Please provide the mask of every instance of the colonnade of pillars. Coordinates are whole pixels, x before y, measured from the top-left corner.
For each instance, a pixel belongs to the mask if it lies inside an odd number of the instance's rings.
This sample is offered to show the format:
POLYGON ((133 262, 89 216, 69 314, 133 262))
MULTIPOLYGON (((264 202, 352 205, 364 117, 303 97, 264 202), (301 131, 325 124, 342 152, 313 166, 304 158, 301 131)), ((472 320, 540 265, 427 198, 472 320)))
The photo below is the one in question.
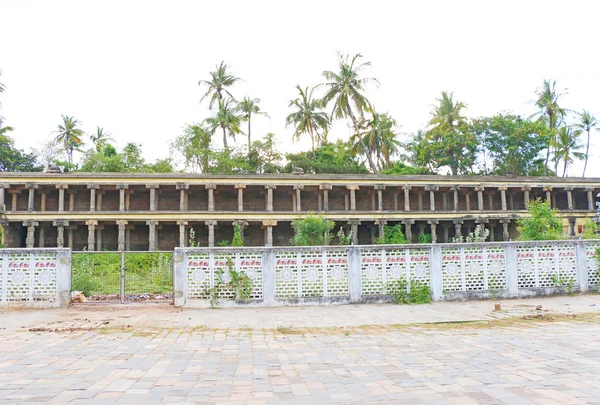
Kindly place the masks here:
MULTIPOLYGON (((507 198, 508 186, 499 186, 487 191, 484 186, 467 187, 463 186, 452 186, 452 211, 459 211, 459 198, 464 197, 466 211, 486 211, 484 195, 487 196, 488 210, 494 210, 494 199, 499 190, 501 211, 513 210, 512 193, 510 197, 510 210, 507 198), (474 192, 476 196, 476 208, 471 198, 474 192), (464 193, 458 194, 462 188, 464 193)), ((384 211, 384 190, 389 186, 383 185, 365 186, 347 185, 345 197, 345 210, 353 211, 357 210, 357 191, 362 187, 372 188, 371 198, 373 211, 384 211)), ((417 191, 417 207, 411 207, 411 191, 415 187, 408 185, 400 186, 404 196, 404 211, 424 211, 423 198, 425 192, 429 194, 429 211, 436 211, 436 200, 439 196, 439 186, 435 185, 425 186, 417 191)), ((89 211, 93 212, 102 210, 102 197, 104 192, 98 184, 88 184, 89 193, 89 211)), ((11 195, 10 213, 17 211, 17 198, 23 189, 11 189, 9 184, 0 184, 0 207, 5 208, 5 192, 11 195)), ((320 184, 318 196, 318 211, 330 211, 329 195, 333 188, 332 184, 320 184)), ((115 189, 119 191, 119 212, 129 211, 130 186, 126 184, 117 184, 115 189)), ((188 211, 189 183, 176 183, 176 189, 180 191, 179 211, 188 211)), ((148 184, 144 187, 149 190, 149 211, 157 211, 160 185, 156 184, 148 184)), ((293 185, 292 202, 293 211, 302 211, 302 195, 305 185, 293 185)), ((216 211, 215 200, 216 184, 204 184, 208 197, 208 212, 216 211)), ((277 189, 277 185, 265 185, 265 207, 267 212, 273 212, 273 190, 277 189)), ((28 197, 27 211, 34 211, 35 194, 39 187, 37 183, 27 183, 28 197)), ((65 212, 65 190, 70 191, 67 183, 54 186, 58 189, 58 212, 65 212)), ((244 211, 244 196, 245 184, 237 184, 233 187, 237 190, 237 211, 244 211)), ((573 194, 575 186, 561 187, 566 193, 567 210, 574 210, 573 194)), ((594 188, 585 188, 587 195, 587 207, 589 211, 595 211, 594 188)), ((543 188, 546 200, 555 205, 553 187, 547 186, 543 188)), ((531 186, 521 186, 524 204, 530 201, 531 186)), ((75 192, 69 192, 68 211, 74 211, 75 201, 75 192)), ((441 192, 443 211, 448 210, 448 192, 441 192)), ((41 198, 41 211, 46 211, 47 192, 42 189, 41 198)), ((398 210, 398 193, 393 193, 394 210, 398 210)))

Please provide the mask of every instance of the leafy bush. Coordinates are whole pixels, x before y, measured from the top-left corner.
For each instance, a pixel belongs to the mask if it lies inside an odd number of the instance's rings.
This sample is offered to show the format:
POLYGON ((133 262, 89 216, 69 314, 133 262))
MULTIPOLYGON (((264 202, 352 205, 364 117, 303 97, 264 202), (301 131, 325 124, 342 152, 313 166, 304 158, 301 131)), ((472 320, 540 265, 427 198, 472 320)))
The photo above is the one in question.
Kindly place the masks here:
POLYGON ((334 222, 325 218, 321 215, 316 215, 313 213, 309 213, 306 217, 292 221, 292 225, 294 228, 296 233, 294 237, 291 241, 291 244, 295 246, 322 246, 328 244, 331 239, 330 231, 334 228, 334 222))
POLYGON ((562 239, 562 233, 563 229, 562 222, 556 215, 556 211, 551 208, 548 202, 540 199, 537 199, 528 203, 527 207, 530 217, 518 220, 517 224, 521 240, 555 240, 562 239))
POLYGON ((486 242, 490 234, 490 231, 481 225, 477 225, 474 231, 470 233, 465 237, 461 235, 452 238, 452 243, 461 243, 465 242, 470 243, 479 243, 486 242))
POLYGON ((240 247, 244 246, 244 242, 242 236, 242 228, 238 223, 234 223, 234 234, 231 242, 231 246, 234 247, 240 247))
POLYGON ((598 239, 598 226, 592 219, 588 219, 585 224, 584 227, 584 231, 582 235, 581 236, 582 239, 598 239))
POLYGON ((205 290, 205 294, 209 296, 209 301, 212 308, 215 308, 219 306, 219 296, 222 291, 227 290, 231 290, 235 291, 235 300, 241 300, 248 299, 252 291, 252 279, 246 274, 235 270, 231 258, 227 258, 227 264, 229 276, 229 281, 225 281, 224 276, 224 272, 221 268, 215 272, 215 281, 213 287, 210 287, 205 290))
POLYGON ((349 231, 348 234, 345 234, 343 226, 342 228, 341 226, 337 234, 338 240, 340 245, 350 245, 352 241, 353 234, 352 231, 349 231))
POLYGON ((428 243, 432 243, 433 239, 431 234, 420 233, 418 236, 418 243, 426 244, 428 243))
POLYGON ((408 282, 405 276, 403 276, 398 279, 387 283, 387 290, 397 304, 422 304, 431 302, 431 292, 430 287, 422 283, 416 281, 410 282, 410 290, 408 287, 408 282))
POLYGON ((402 227, 401 223, 393 226, 384 225, 384 236, 377 239, 376 244, 389 244, 394 245, 403 244, 407 244, 408 242, 402 230, 402 227))

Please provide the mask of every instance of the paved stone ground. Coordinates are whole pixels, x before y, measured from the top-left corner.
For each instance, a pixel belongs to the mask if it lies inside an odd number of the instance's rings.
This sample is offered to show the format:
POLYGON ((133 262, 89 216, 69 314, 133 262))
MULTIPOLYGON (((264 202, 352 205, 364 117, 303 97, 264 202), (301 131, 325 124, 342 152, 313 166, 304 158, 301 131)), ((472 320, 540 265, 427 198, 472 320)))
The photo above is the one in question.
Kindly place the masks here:
MULTIPOLYGON (((152 328, 145 307, 89 311, 78 307, 64 312, 73 320, 68 325, 92 329, 69 332, 61 326, 67 321, 51 311, 18 311, 2 313, 0 329, 0 404, 36 403, 103 404, 207 403, 222 404, 338 404, 371 403, 408 404, 569 404, 600 403, 600 319, 598 314, 559 316, 556 311, 531 311, 535 319, 504 319, 490 323, 426 325, 311 327, 311 317, 303 318, 300 308, 288 308, 297 312, 295 327, 263 328, 176 325, 183 320, 217 314, 237 319, 239 310, 178 310, 156 306, 155 326, 162 319, 173 319, 168 328, 152 328), (124 325, 123 320, 146 319, 142 324, 124 325), (116 321, 100 321, 108 315, 116 321), (34 325, 43 331, 29 331, 34 325), (537 315, 552 319, 536 319, 537 315), (56 326, 59 332, 50 331, 56 326)), ((560 298, 566 301, 530 300, 527 309, 541 301, 548 307, 565 305, 585 309, 597 296, 560 298)), ((353 311, 351 306, 326 309, 343 314, 353 311)), ((504 307, 524 308, 516 301, 501 301, 504 307)), ((360 310, 383 311, 386 306, 362 306, 360 310)), ((266 318, 272 309, 263 308, 260 315, 266 318)), ((400 307, 406 310, 419 311, 418 307, 400 307)), ((398 307, 388 306, 393 313, 398 307)))

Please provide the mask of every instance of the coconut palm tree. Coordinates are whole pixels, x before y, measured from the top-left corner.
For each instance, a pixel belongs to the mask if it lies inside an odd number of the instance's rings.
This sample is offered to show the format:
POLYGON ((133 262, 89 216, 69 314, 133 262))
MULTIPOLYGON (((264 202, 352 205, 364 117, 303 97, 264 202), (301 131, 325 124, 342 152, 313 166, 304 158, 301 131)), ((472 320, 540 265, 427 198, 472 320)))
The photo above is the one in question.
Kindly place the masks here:
POLYGON ((215 116, 205 120, 205 122, 211 125, 213 131, 217 128, 221 128, 223 132, 223 140, 224 148, 228 150, 227 133, 235 140, 235 135, 242 133, 240 128, 241 122, 241 118, 236 113, 236 109, 233 105, 232 99, 218 100, 219 107, 215 116))
POLYGON ((353 145, 352 152, 355 154, 363 154, 365 149, 376 159, 376 163, 379 170, 389 167, 390 157, 398 152, 401 144, 396 138, 397 135, 395 131, 397 124, 395 120, 385 112, 385 114, 373 113, 373 116, 359 124, 360 131, 352 136, 353 145))
POLYGON ((314 89, 307 88, 303 90, 298 84, 296 87, 299 93, 299 97, 289 102, 289 107, 293 107, 294 111, 286 117, 286 127, 293 124, 295 128, 293 136, 293 140, 298 140, 302 134, 308 134, 311 138, 313 158, 316 157, 315 152, 315 141, 320 142, 328 130, 330 122, 327 114, 322 110, 323 106, 321 101, 313 98, 313 93, 314 89))
POLYGON ((558 167, 558 162, 562 161, 564 165, 562 177, 565 177, 569 166, 574 162, 574 158, 581 160, 585 158, 585 153, 579 152, 585 145, 578 140, 582 132, 581 130, 575 130, 569 126, 562 126, 557 132, 557 137, 554 145, 555 149, 555 154, 554 159, 556 167, 558 167))
MULTIPOLYGON (((362 72, 371 65, 369 61, 361 63, 362 54, 358 53, 353 56, 338 54, 338 72, 324 71, 321 75, 328 81, 319 85, 325 88, 325 93, 322 100, 324 106, 332 104, 332 108, 331 119, 346 119, 350 118, 354 134, 359 133, 359 124, 365 117, 365 112, 372 112, 371 104, 363 93, 367 85, 372 83, 378 86, 379 82, 374 78, 367 78, 361 77, 362 72)), ((372 171, 377 174, 377 168, 365 145, 363 152, 367 158, 372 171)))
POLYGON ((440 98, 436 99, 438 105, 434 107, 430 114, 431 118, 429 124, 432 129, 436 129, 453 130, 466 122, 466 118, 462 114, 462 110, 468 106, 463 102, 453 101, 453 92, 442 91, 440 98))
POLYGON ((10 132, 14 131, 14 128, 9 126, 4 126, 4 117, 2 116, 0 116, 0 138, 8 138, 8 132, 10 132))
MULTIPOLYGON (((537 117, 548 125, 550 132, 550 141, 547 152, 545 163, 547 168, 552 145, 556 144, 557 133, 557 129, 560 123, 568 111, 559 105, 559 100, 561 96, 567 94, 566 90, 557 91, 556 84, 556 80, 543 80, 543 85, 535 91, 536 98, 534 102, 538 110, 532 117, 537 117)), ((555 172, 557 172, 558 167, 558 163, 555 161, 555 172)))
POLYGON ((257 98, 251 99, 250 97, 246 96, 238 105, 237 109, 242 113, 242 120, 248 122, 248 130, 247 134, 248 138, 248 150, 250 153, 251 141, 251 121, 252 115, 261 115, 269 117, 267 113, 260 110, 259 104, 261 100, 257 98))
POLYGON ((55 141, 63 144, 63 146, 67 154, 69 163, 73 164, 73 151, 80 148, 83 144, 82 137, 85 135, 82 129, 77 127, 81 124, 74 116, 62 115, 63 124, 57 126, 55 141))
POLYGON ((584 109, 582 113, 578 113, 578 121, 573 125, 574 127, 587 132, 587 138, 584 167, 582 177, 585 177, 586 170, 589 156, 590 136, 591 130, 595 128, 600 124, 596 118, 589 112, 584 109))
POLYGON ((215 71, 210 72, 211 78, 209 81, 203 80, 198 81, 199 86, 208 86, 206 93, 202 97, 200 101, 202 102, 205 98, 210 97, 209 108, 212 109, 214 103, 222 100, 224 93, 231 99, 235 100, 227 88, 232 86, 236 83, 241 80, 241 79, 227 72, 229 66, 223 61, 217 67, 215 71))
POLYGON ((102 127, 97 126, 96 133, 89 136, 91 141, 95 146, 98 153, 102 152, 110 140, 114 142, 114 140, 111 136, 110 132, 105 132, 102 127))

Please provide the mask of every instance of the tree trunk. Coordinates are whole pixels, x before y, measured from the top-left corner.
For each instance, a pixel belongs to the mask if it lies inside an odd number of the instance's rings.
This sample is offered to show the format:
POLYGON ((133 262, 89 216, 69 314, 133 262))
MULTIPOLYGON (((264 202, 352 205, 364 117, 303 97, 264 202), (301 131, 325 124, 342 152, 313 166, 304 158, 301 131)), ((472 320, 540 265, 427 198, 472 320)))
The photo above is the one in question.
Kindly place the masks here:
POLYGON ((249 114, 248 119, 248 153, 250 153, 251 145, 251 119, 249 114))
POLYGON ((314 136, 313 132, 311 130, 310 134, 311 138, 312 150, 313 159, 316 159, 315 147, 314 136))
MULTIPOLYGON (((564 165, 563 176, 561 177, 565 177, 567 168, 567 165, 568 159, 565 159, 564 165)), ((558 165, 558 164, 557 162, 557 167, 558 165)), ((556 161, 558 162, 558 160, 556 161)))
POLYGON ((548 168, 549 159, 551 146, 552 146, 552 142, 554 134, 554 132, 552 126, 552 116, 553 115, 549 114, 549 120, 550 136, 549 143, 547 151, 547 153, 545 161, 545 166, 548 168))
POLYGON ((224 149, 228 149, 227 138, 226 134, 226 130, 225 127, 222 127, 223 131, 223 135, 224 149))
POLYGON ((583 172, 582 177, 585 177, 585 175, 588 159, 589 154, 590 136, 590 130, 588 127, 587 132, 588 135, 587 142, 585 157, 585 160, 583 172))
MULTIPOLYGON (((378 171, 376 166, 373 161, 371 154, 367 149, 366 145, 362 141, 362 139, 359 141, 366 156, 369 162, 370 167, 374 174, 378 174, 378 171)), ((354 132, 358 134, 358 124, 350 108, 349 107, 347 111, 353 123, 354 132)))

